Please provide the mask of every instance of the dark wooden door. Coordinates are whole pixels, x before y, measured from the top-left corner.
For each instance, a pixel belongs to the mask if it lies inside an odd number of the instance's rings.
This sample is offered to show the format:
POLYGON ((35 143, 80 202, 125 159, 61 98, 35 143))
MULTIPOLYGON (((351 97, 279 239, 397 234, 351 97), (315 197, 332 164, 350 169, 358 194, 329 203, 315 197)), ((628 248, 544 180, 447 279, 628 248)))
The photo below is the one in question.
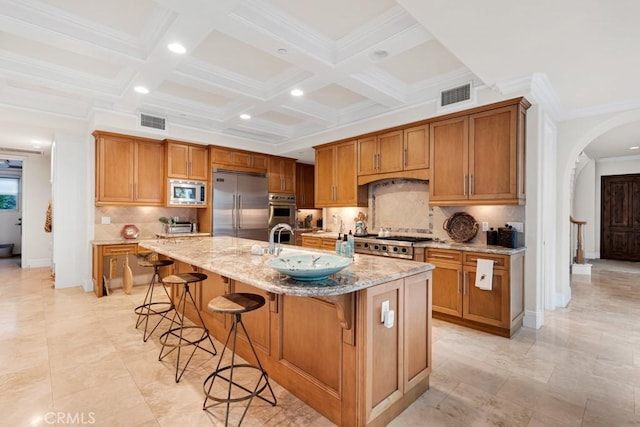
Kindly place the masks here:
POLYGON ((601 180, 601 258, 623 260, 640 261, 640 174, 630 175, 603 176, 601 180))

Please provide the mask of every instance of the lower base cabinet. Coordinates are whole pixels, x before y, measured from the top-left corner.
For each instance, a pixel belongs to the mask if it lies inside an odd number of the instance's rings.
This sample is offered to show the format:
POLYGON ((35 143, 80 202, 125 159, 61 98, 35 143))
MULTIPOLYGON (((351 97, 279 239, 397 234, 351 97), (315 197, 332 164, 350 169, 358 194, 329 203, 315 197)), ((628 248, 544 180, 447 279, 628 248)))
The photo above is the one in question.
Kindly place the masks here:
POLYGON ((510 338, 521 327, 524 311, 524 252, 508 255, 429 248, 425 260, 437 267, 433 272, 433 317, 510 338), (494 262, 491 290, 481 289, 475 286, 478 259, 488 259, 494 262))
MULTIPOLYGON (((223 343, 232 320, 226 315, 208 313, 207 304, 215 296, 236 292, 256 293, 265 296, 265 307, 243 315, 243 320, 264 367, 270 377, 334 423, 341 426, 385 426, 428 389, 431 369, 431 272, 422 273, 344 295, 321 297, 302 297, 273 294, 244 283, 207 271, 201 271, 209 276, 203 285, 197 287, 196 307, 187 306, 187 317, 194 322, 197 318, 194 309, 199 309, 211 335, 223 343), (380 320, 383 301, 389 301, 389 309, 394 311, 394 324, 385 326, 380 320)), ((242 334, 238 336, 237 351, 241 357, 250 358, 251 351, 242 334)), ((188 270, 192 267, 176 261, 174 272, 188 270)))
POLYGON ((302 246, 307 247, 319 249, 331 250, 335 250, 336 239, 332 238, 326 238, 307 236, 302 236, 302 246))

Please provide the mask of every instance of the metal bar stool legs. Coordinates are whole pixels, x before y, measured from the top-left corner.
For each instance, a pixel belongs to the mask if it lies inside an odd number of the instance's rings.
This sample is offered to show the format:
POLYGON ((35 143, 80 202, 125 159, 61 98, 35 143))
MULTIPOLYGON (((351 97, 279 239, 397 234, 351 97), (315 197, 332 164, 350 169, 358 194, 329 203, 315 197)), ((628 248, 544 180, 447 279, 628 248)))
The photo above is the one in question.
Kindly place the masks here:
POLYGON ((266 302, 261 295, 239 293, 220 296, 215 298, 208 303, 208 311, 229 314, 233 315, 233 322, 228 334, 221 354, 215 370, 205 380, 203 384, 203 390, 205 394, 205 399, 203 405, 203 410, 207 410, 219 403, 226 403, 225 427, 229 422, 230 403, 248 400, 238 424, 241 424, 255 396, 276 407, 277 400, 268 379, 268 374, 264 369, 242 320, 241 314, 261 307, 266 302), (237 338, 239 327, 245 335, 257 365, 246 363, 235 364, 237 338), (252 369, 259 372, 259 377, 255 385, 252 389, 234 380, 234 370, 243 368, 252 369), (226 396, 220 397, 212 395, 212 388, 217 377, 228 383, 226 396), (229 346, 229 341, 233 336, 230 365, 220 367, 225 353, 229 346), (236 386, 240 391, 240 396, 232 397, 232 390, 236 386), (260 394, 268 388, 271 400, 260 394), (222 374, 228 370, 228 378, 222 374), (207 405, 209 400, 216 402, 207 405))
POLYGON ((144 323, 143 341, 146 342, 164 319, 171 320, 167 313, 175 309, 170 296, 159 274, 159 268, 173 264, 173 260, 155 260, 140 265, 147 266, 152 266, 154 271, 147 290, 143 304, 135 308, 134 311, 138 316, 135 328, 139 328, 142 323, 144 323), (154 301, 154 291, 158 283, 161 286, 168 300, 164 301, 154 301), (149 318, 156 315, 160 317, 157 322, 150 330, 149 322, 149 318))
POLYGON ((181 296, 177 304, 172 321, 179 326, 171 328, 162 334, 159 340, 162 346, 158 360, 161 361, 169 354, 177 349, 177 354, 175 376, 175 381, 179 382, 187 368, 194 355, 196 350, 200 349, 215 356, 217 351, 198 309, 194 310, 197 314, 200 325, 185 325, 185 318, 187 297, 196 308, 197 306, 196 302, 190 289, 190 284, 195 283, 200 283, 208 277, 204 273, 185 273, 168 276, 163 279, 164 284, 169 284, 182 285, 182 289, 181 296), (180 363, 182 347, 192 346, 193 348, 187 360, 181 368, 180 363), (207 349, 200 344, 207 340, 209 340, 212 350, 207 349), (186 336, 189 331, 200 331, 199 335, 186 336))

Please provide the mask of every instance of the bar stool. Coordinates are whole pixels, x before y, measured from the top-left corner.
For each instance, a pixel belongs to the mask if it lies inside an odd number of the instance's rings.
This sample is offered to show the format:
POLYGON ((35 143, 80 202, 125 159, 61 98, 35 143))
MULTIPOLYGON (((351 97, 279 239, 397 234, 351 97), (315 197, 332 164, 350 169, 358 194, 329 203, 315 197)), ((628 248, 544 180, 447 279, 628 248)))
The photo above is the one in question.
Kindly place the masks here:
POLYGON ((164 319, 170 320, 167 314, 175 308, 168 292, 164 285, 159 273, 160 268, 174 264, 174 260, 152 260, 150 261, 140 261, 139 265, 146 267, 153 267, 154 271, 147 290, 143 304, 135 308, 134 311, 138 316, 136 324, 137 329, 144 321, 144 327, 143 340, 145 343, 164 319), (168 301, 154 301, 153 295, 156 283, 159 283, 167 296, 168 301), (161 316, 153 328, 149 331, 149 318, 155 315, 161 316))
POLYGON ((194 310, 196 311, 201 325, 185 325, 185 312, 187 299, 188 297, 195 307, 197 306, 189 285, 200 283, 207 279, 207 275, 201 273, 192 272, 188 273, 182 273, 168 276, 163 279, 163 283, 182 286, 182 291, 171 322, 177 324, 178 326, 171 328, 162 334, 159 340, 162 346, 159 356, 159 361, 161 361, 169 354, 177 349, 176 369, 175 378, 176 384, 180 380, 197 349, 199 348, 215 356, 217 351, 202 317, 198 309, 194 310), (193 346, 193 350, 180 372, 180 357, 182 347, 193 346), (211 351, 200 344, 207 339, 211 345, 212 349, 211 351), (191 331, 200 331, 200 335, 193 337, 186 336, 191 331), (169 349, 166 353, 165 354, 165 349, 169 349))
POLYGON ((215 402, 207 406, 208 399, 221 403, 226 403, 226 409, 225 426, 228 425, 230 403, 249 400, 240 419, 238 425, 240 425, 246 414, 253 398, 256 396, 273 406, 277 405, 277 400, 269 382, 267 373, 262 366, 249 335, 242 321, 242 314, 258 309, 265 304, 265 299, 260 295, 245 293, 235 293, 216 297, 208 303, 208 310, 212 312, 233 315, 233 323, 227 336, 223 350, 215 370, 205 380, 203 384, 203 390, 206 396, 203 405, 203 411, 215 405, 215 402), (246 363, 236 364, 235 360, 237 335, 239 326, 242 328, 255 358, 257 366, 246 363), (234 371, 241 368, 253 369, 260 372, 260 376, 253 390, 233 380, 234 371), (217 397, 210 394, 216 377, 226 381, 228 385, 226 397, 217 397), (220 366, 232 334, 233 338, 231 350, 231 363, 225 367, 220 366), (241 390, 241 395, 237 397, 232 397, 232 385, 241 390), (266 398, 259 394, 268 387, 272 400, 266 398), (228 378, 221 374, 225 371, 229 371, 228 378))

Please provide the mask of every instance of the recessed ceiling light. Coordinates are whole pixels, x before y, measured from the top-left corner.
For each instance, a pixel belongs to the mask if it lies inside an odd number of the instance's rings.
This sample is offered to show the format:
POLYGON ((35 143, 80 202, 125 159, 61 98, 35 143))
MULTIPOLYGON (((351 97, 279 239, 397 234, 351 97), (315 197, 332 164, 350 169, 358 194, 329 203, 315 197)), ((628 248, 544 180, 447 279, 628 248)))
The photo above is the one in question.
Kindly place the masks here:
POLYGON ((289 93, 293 96, 294 96, 298 97, 303 95, 305 93, 300 89, 294 89, 289 93))
POLYGON ((144 94, 148 94, 150 90, 143 86, 137 86, 133 88, 135 89, 134 90, 139 93, 144 94))
POLYGON ((283 48, 279 48, 277 51, 279 54, 284 55, 288 53, 287 49, 283 48))
POLYGON ((630 150, 636 150, 640 149, 640 146, 632 146, 627 148, 630 150))
POLYGON ((170 51, 171 51, 178 54, 183 54, 186 52, 186 48, 181 44, 179 43, 171 43, 167 46, 170 51))
POLYGON ((240 115, 240 118, 244 120, 248 120, 251 119, 251 115, 246 113, 244 113, 240 115))

